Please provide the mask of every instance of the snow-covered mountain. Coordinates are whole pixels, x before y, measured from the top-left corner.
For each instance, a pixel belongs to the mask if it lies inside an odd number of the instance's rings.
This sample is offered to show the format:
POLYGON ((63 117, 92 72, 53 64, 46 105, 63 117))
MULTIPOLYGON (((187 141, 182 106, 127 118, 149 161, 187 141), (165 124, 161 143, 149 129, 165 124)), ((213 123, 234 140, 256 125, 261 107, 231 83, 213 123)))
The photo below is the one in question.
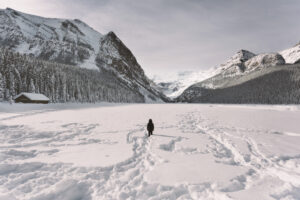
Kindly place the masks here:
POLYGON ((240 75, 244 75, 254 70, 256 70, 260 69, 264 67, 268 67, 282 64, 286 64, 284 59, 280 54, 276 53, 267 53, 259 54, 257 55, 249 51, 245 50, 240 50, 225 62, 217 67, 216 68, 213 74, 214 75, 221 75, 224 77, 234 77, 240 75))
MULTIPOLYGON (((282 51, 278 53, 269 53, 255 54, 249 51, 245 50, 240 50, 230 58, 224 63, 215 68, 215 71, 213 72, 211 77, 205 80, 200 80, 196 83, 190 86, 179 99, 187 99, 191 98, 196 99, 194 98, 202 94, 193 91, 196 87, 198 91, 199 88, 214 89, 222 89, 235 86, 256 79, 257 77, 264 76, 270 72, 276 71, 279 69, 290 74, 293 80, 286 80, 288 81, 292 81, 291 85, 294 85, 294 79, 297 75, 293 74, 298 72, 298 65, 294 65, 290 66, 290 64, 298 64, 300 61, 300 43, 292 47, 282 51), (291 69, 284 69, 288 67, 291 69), (281 67, 273 68, 277 66, 281 67)), ((278 78, 277 81, 281 80, 281 78, 278 78)), ((275 84, 283 84, 279 82, 275 84)))
POLYGON ((250 72, 254 70, 258 70, 264 68, 276 66, 285 64, 285 60, 284 59, 280 54, 276 53, 264 53, 253 57, 245 62, 244 64, 245 68, 244 67, 244 72, 250 72))
POLYGON ((215 75, 216 71, 214 68, 208 70, 194 71, 184 71, 166 76, 162 77, 157 75, 153 77, 153 81, 155 82, 158 87, 158 89, 164 93, 167 96, 171 98, 175 98, 180 95, 183 91, 191 85, 203 80, 204 80, 215 75))
POLYGON ((4 10, 0 10, 0 44, 7 47, 11 50, 24 54, 28 54, 42 59, 55 61, 60 63, 69 64, 77 64, 83 67, 91 69, 98 69, 95 60, 100 48, 100 40, 104 36, 98 32, 79 20, 57 19, 40 17, 19 12, 12 9, 8 8, 4 10))
POLYGON ((286 49, 280 52, 279 52, 283 57, 284 58, 286 63, 291 64, 299 63, 300 61, 300 43, 297 44, 293 47, 286 49))
POLYGON ((226 62, 222 64, 217 67, 216 68, 214 75, 221 73, 222 74, 225 76, 233 76, 244 72, 245 69, 244 62, 257 55, 249 51, 243 49, 239 51, 227 60, 226 62))
POLYGON ((186 89, 190 86, 203 81, 202 87, 203 85, 207 88, 215 88, 219 86, 216 80, 222 80, 226 78, 234 77, 244 75, 254 70, 258 70, 262 68, 267 67, 273 66, 286 63, 280 54, 274 53, 269 53, 261 54, 257 55, 249 51, 241 49, 226 61, 218 66, 210 69, 196 72, 188 71, 183 72, 179 73, 175 76, 171 76, 169 79, 165 77, 163 78, 155 76, 153 79, 158 85, 160 90, 166 94, 169 98, 175 98, 179 96, 186 89), (210 81, 204 81, 208 79, 210 81), (208 78, 215 77, 212 79, 208 78), (214 80, 214 82, 211 81, 214 80))
POLYGON ((163 94, 155 89, 152 82, 148 79, 143 70, 132 53, 114 33, 102 34, 98 32, 83 22, 77 19, 72 20, 66 19, 46 18, 23 13, 9 8, 0 11, 0 46, 7 48, 12 51, 32 56, 39 59, 65 64, 74 65, 84 68, 96 70, 110 70, 132 88, 134 88, 145 97, 145 101, 163 101, 167 100, 163 94))
MULTIPOLYGON (((194 102, 229 103, 299 103, 298 86, 299 82, 297 77, 300 70, 300 65, 287 65, 283 56, 278 53, 266 53, 255 55, 255 54, 245 50, 241 50, 229 59, 225 64, 221 64, 216 70, 216 75, 192 85, 185 90, 175 101, 194 102)), ((289 54, 287 58, 291 58, 293 54, 289 54)), ((296 51, 289 51, 294 52, 294 56, 296 51)))

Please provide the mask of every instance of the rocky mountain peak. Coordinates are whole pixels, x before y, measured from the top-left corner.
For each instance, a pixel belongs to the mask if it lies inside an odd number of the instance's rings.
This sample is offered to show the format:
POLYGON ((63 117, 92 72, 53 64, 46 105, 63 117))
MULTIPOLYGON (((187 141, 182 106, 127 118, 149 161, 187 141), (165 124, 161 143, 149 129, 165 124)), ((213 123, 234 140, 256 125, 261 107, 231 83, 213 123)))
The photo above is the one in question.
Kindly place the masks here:
POLYGON ((97 62, 101 64, 105 63, 117 71, 121 74, 132 79, 132 78, 136 79, 140 79, 140 81, 144 81, 145 80, 144 76, 144 72, 140 65, 138 63, 135 57, 132 52, 128 49, 124 43, 117 37, 115 33, 111 31, 102 38, 101 38, 100 42, 100 46, 99 53, 97 57, 97 62))
POLYGON ((215 73, 216 74, 222 73, 225 76, 233 76, 237 74, 243 73, 245 70, 244 62, 255 56, 255 54, 249 51, 242 49, 241 49, 231 57, 224 63, 218 66, 215 73))
POLYGON ((111 39, 112 40, 120 40, 117 36, 113 31, 111 31, 107 33, 106 36, 106 37, 111 39))
POLYGON ((32 56, 39 59, 55 62, 63 64, 75 65, 80 67, 99 71, 104 70, 112 71, 118 78, 131 88, 135 88, 139 92, 148 97, 154 101, 165 97, 154 88, 145 74, 144 71, 137 61, 134 55, 118 37, 114 32, 110 32, 104 35, 98 32, 83 22, 77 19, 68 19, 48 18, 27 14, 8 8, 5 10, 0 10, 0 47, 8 48, 11 51, 32 56))
POLYGON ((247 50, 242 49, 238 51, 236 57, 240 59, 241 62, 244 62, 251 58, 255 56, 256 54, 253 53, 247 50))

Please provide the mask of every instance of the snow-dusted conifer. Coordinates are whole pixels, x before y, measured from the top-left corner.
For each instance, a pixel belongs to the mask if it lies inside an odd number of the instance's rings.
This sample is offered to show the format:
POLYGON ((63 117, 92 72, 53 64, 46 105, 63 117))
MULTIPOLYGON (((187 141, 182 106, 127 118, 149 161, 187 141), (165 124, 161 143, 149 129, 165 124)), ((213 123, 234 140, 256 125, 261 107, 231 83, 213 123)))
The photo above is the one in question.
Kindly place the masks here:
POLYGON ((0 101, 3 101, 4 99, 5 88, 6 90, 5 85, 5 81, 3 76, 0 72, 0 101))
POLYGON ((30 83, 29 92, 31 93, 35 93, 36 91, 35 86, 33 80, 34 79, 30 79, 30 83))

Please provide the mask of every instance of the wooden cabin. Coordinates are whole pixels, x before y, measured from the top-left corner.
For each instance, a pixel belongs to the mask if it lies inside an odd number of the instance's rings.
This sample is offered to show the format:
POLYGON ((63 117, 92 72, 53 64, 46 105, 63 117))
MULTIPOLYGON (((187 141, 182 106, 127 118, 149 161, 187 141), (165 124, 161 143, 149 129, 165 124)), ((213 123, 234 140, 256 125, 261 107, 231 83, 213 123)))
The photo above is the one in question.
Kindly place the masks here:
POLYGON ((14 101, 17 103, 39 103, 48 104, 50 100, 49 98, 42 94, 36 93, 27 93, 23 92, 21 93, 14 98, 14 101))

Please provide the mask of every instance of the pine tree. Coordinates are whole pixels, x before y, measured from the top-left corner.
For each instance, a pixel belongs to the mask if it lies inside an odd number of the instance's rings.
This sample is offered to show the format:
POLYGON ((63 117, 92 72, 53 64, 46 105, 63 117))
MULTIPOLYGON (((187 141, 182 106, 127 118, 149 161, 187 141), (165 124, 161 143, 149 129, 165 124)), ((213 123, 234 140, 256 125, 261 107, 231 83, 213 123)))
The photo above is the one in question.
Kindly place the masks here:
POLYGON ((77 68, 73 66, 66 65, 43 61, 37 60, 28 56, 16 54, 4 49, 0 49, 0 100, 3 99, 9 101, 10 97, 22 92, 36 92, 44 94, 50 98, 54 102, 65 102, 69 101, 90 102, 104 101, 121 102, 142 102, 143 98, 140 94, 131 89, 119 80, 111 72, 107 71, 99 72, 91 70, 77 68))
POLYGON ((4 100, 5 90, 6 89, 5 86, 5 80, 2 74, 0 72, 0 101, 3 101, 4 100))
POLYGON ((34 84, 33 79, 30 79, 30 83, 29 92, 31 93, 35 93, 36 91, 35 85, 34 84))
POLYGON ((9 97, 14 96, 16 95, 15 88, 15 80, 14 75, 11 71, 10 73, 9 86, 9 97))

